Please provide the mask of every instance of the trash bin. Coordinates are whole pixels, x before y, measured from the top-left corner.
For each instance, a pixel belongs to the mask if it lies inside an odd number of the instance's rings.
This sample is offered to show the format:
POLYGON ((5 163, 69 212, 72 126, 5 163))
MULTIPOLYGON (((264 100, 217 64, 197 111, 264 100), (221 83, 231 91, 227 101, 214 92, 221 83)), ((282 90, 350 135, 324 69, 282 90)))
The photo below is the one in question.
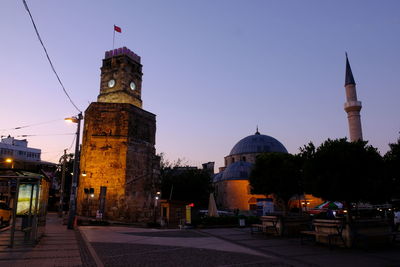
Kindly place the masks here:
POLYGON ((22 216, 22 220, 21 229, 22 231, 27 228, 30 227, 29 222, 29 217, 28 215, 24 215, 22 216))

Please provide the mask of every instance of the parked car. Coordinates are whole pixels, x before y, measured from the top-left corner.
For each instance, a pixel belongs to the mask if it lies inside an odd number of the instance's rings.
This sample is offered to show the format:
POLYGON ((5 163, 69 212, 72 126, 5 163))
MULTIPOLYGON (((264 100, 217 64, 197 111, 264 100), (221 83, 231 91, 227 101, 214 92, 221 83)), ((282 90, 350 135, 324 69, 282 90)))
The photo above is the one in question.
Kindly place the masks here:
POLYGON ((2 202, 0 202, 0 225, 2 225, 6 223, 9 223, 11 219, 11 209, 6 203, 2 202))

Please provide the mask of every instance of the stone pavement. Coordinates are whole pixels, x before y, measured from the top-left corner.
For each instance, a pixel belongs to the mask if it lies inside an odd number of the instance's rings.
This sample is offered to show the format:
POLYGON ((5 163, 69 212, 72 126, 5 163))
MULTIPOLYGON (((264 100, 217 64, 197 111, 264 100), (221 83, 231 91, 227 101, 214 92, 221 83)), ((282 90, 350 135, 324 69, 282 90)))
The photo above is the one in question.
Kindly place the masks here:
POLYGON ((400 266, 400 243, 390 247, 378 248, 369 250, 336 248, 331 250, 326 246, 310 244, 300 245, 299 238, 278 238, 259 234, 251 235, 248 228, 189 229, 184 230, 172 229, 156 229, 108 226, 80 226, 78 230, 67 230, 56 214, 49 214, 46 227, 46 234, 35 247, 0 248, 0 266, 27 266, 31 267, 62 266, 178 266, 302 266, 400 266))
POLYGON ((328 246, 324 245, 309 243, 302 245, 300 243, 299 238, 281 238, 256 234, 258 235, 251 235, 248 228, 243 229, 239 228, 226 228, 224 229, 204 229, 200 232, 237 244, 280 259, 287 264, 294 266, 352 266, 356 265, 363 266, 400 266, 400 244, 397 243, 392 246, 388 246, 379 248, 372 248, 367 251, 360 249, 352 249, 335 247, 331 251, 328 246))
POLYGON ((352 266, 356 265, 363 266, 400 266, 400 248, 399 244, 392 247, 388 247, 366 251, 358 249, 335 248, 331 250, 326 246, 310 244, 300 245, 299 238, 280 238, 261 235, 251 235, 248 228, 225 228, 196 230, 150 229, 123 227, 79 227, 82 234, 94 250, 97 258, 106 266, 250 266, 352 266))
POLYGON ((86 246, 84 241, 80 235, 79 231, 72 230, 68 230, 66 226, 61 224, 62 219, 57 217, 56 213, 49 213, 47 217, 47 221, 45 234, 36 246, 18 246, 14 248, 10 248, 4 247, 0 248, 0 267, 17 266, 27 266, 31 267, 38 266, 42 267, 51 266, 91 266, 89 265, 95 266, 86 246))

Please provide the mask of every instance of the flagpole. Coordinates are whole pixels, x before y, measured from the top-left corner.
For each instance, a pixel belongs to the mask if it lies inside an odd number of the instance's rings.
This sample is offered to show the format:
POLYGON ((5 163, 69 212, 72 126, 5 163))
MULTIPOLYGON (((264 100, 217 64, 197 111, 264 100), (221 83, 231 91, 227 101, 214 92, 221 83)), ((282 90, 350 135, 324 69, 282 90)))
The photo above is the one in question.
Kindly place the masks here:
POLYGON ((114 50, 115 34, 115 26, 114 24, 113 31, 113 46, 112 50, 114 50))

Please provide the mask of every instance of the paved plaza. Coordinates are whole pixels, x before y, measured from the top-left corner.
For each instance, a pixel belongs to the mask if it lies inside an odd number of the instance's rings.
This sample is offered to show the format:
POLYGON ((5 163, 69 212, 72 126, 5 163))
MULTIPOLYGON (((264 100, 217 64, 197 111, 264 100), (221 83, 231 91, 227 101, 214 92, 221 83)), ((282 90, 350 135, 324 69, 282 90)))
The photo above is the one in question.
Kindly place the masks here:
POLYGON ((42 267, 51 266, 215 266, 359 266, 400 266, 400 244, 382 248, 375 248, 370 250, 337 248, 330 250, 328 246, 311 244, 300 245, 299 238, 280 238, 259 234, 251 235, 248 228, 182 229, 160 229, 138 228, 123 226, 80 226, 78 230, 67 230, 65 225, 61 225, 61 219, 54 214, 48 214, 46 234, 35 247, 17 247, 12 249, 5 247, 0 248, 0 266, 38 266, 42 267))
POLYGON ((251 235, 248 228, 222 228, 194 230, 149 229, 122 227, 81 227, 80 230, 90 244, 101 261, 106 266, 352 266, 356 264, 362 266, 400 266, 400 244, 389 247, 372 249, 368 251, 356 249, 335 248, 331 251, 327 246, 311 244, 301 245, 298 238, 280 238, 262 235, 251 235))

